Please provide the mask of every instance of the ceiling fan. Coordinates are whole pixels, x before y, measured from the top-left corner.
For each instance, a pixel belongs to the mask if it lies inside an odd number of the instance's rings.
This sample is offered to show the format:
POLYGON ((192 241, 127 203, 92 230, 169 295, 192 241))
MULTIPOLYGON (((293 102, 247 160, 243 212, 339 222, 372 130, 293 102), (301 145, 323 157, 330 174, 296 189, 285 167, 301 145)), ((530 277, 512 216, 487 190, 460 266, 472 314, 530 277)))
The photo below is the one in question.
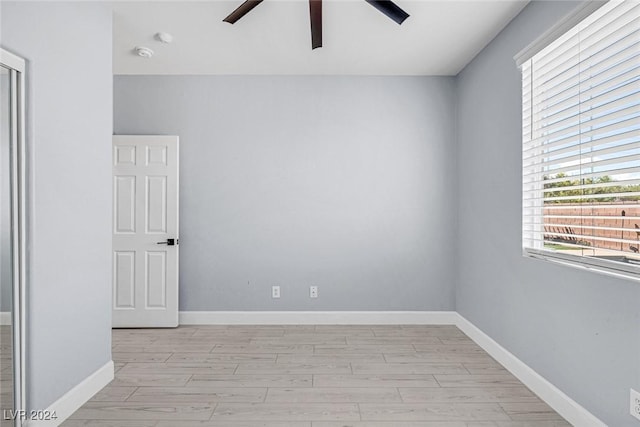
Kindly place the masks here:
MULTIPOLYGON (((312 49, 322 47, 322 0, 309 0, 311 36, 312 42, 312 49)), ((364 0, 397 23, 402 24, 410 15, 390 0, 364 0)), ((233 24, 239 20, 264 0, 247 0, 225 18, 223 21, 233 24)))

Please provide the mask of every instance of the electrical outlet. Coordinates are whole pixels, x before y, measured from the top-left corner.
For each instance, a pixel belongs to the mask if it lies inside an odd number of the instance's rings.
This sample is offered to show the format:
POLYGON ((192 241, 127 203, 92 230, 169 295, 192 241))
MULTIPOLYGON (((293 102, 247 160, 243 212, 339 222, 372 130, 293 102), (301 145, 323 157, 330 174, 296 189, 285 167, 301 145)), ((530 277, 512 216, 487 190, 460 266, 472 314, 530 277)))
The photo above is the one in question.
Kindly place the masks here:
POLYGON ((309 290, 310 296, 310 298, 317 298, 318 296, 318 287, 316 286, 310 286, 309 290))
POLYGON ((280 298, 280 286, 272 286, 272 298, 280 298))
POLYGON ((639 420, 640 420, 640 392, 637 391, 633 389, 630 389, 630 414, 639 420))

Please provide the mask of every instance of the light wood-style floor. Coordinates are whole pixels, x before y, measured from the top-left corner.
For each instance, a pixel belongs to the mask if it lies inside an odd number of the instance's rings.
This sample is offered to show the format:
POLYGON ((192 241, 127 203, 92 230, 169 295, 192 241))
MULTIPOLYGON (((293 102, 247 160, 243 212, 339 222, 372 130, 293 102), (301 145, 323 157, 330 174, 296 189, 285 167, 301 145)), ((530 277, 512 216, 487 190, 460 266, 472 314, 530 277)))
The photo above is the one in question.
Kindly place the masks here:
POLYGON ((551 427, 570 426, 563 419, 454 326, 196 326, 171 329, 113 330, 113 356, 116 366, 115 380, 74 414, 63 426, 138 427, 419 427, 551 427))
POLYGON ((13 409, 13 356, 12 327, 9 325, 0 326, 0 427, 10 427, 14 423, 9 419, 5 419, 5 410, 9 411, 13 409))

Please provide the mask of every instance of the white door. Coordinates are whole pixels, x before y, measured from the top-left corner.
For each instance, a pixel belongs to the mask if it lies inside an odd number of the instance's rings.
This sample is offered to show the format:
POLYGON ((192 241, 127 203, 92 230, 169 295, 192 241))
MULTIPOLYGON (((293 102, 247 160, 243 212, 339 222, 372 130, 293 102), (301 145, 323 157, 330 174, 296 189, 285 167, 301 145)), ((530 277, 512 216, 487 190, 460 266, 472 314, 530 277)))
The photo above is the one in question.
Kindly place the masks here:
POLYGON ((177 327, 178 321, 178 194, 179 152, 177 136, 113 136, 113 327, 177 327))

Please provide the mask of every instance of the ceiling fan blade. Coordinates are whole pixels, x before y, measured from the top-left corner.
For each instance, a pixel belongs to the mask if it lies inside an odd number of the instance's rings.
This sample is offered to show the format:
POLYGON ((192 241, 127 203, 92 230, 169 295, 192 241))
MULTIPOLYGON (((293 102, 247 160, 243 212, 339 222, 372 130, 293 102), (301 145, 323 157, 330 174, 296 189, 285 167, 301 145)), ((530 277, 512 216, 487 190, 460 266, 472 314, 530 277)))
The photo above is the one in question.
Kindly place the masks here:
POLYGON ((312 44, 312 49, 322 47, 322 0, 309 0, 310 16, 310 21, 312 44))
POLYGON ((247 0, 243 3, 222 21, 227 22, 233 24, 243 17, 243 16, 249 12, 264 0, 247 0))
POLYGON ((394 21, 399 24, 402 24, 407 17, 411 16, 390 0, 366 0, 367 2, 394 21))

